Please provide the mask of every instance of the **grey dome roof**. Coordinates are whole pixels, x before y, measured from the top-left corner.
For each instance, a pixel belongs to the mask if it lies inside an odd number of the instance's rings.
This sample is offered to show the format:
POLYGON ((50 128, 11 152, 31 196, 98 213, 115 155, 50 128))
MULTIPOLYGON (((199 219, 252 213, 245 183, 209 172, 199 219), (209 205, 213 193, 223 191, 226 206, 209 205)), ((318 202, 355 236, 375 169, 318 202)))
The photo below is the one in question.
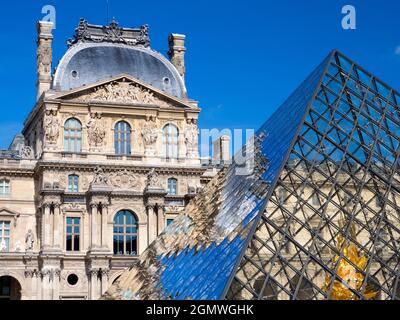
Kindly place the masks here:
POLYGON ((173 96, 180 98, 186 98, 186 89, 183 80, 174 66, 161 54, 150 49, 138 46, 131 46, 123 44, 103 43, 78 43, 70 48, 61 60, 54 77, 53 85, 53 89, 57 91, 66 91, 88 85, 123 74, 130 75, 173 96))

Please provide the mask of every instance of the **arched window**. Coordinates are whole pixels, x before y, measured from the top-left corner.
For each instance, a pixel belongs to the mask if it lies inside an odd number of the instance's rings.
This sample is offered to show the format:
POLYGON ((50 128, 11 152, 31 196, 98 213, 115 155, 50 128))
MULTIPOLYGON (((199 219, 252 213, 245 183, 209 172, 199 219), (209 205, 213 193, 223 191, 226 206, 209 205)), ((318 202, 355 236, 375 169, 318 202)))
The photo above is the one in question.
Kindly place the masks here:
POLYGON ((115 255, 126 255, 133 256, 137 255, 137 220, 133 213, 126 210, 122 210, 115 215, 114 222, 114 229, 113 246, 115 255))
POLYGON ((77 175, 69 175, 68 178, 68 191, 71 192, 78 192, 79 190, 79 176, 77 175))
POLYGON ((163 146, 162 153, 164 158, 168 160, 174 159, 178 159, 178 143, 179 133, 178 129, 175 125, 169 124, 163 128, 162 142, 163 146))
POLYGON ((5 179, 1 179, 0 182, 0 196, 4 196, 3 197, 11 195, 10 194, 10 181, 5 179))
POLYGON ((130 125, 126 122, 124 121, 120 121, 115 125, 114 132, 114 139, 115 153, 118 155, 130 155, 131 153, 131 129, 130 125))
POLYGON ((0 277, 0 300, 21 300, 21 286, 19 282, 15 278, 8 276, 4 276, 0 277))
POLYGON ((82 130, 82 126, 80 121, 74 118, 73 118, 66 120, 64 127, 64 150, 68 152, 81 152, 82 130))
POLYGON ((173 178, 169 178, 168 181, 168 194, 171 195, 176 195, 178 194, 177 187, 177 179, 173 178))

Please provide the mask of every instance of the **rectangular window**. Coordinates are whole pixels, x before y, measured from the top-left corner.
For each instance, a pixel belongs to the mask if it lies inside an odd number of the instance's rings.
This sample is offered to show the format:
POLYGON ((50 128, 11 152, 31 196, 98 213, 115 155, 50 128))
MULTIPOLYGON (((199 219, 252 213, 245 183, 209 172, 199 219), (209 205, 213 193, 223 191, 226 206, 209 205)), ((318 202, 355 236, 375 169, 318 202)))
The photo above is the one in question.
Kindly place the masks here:
POLYGON ((10 242, 10 227, 11 225, 9 221, 0 221, 0 251, 3 252, 9 252, 10 242))
POLYGON ((66 251, 80 251, 80 218, 71 217, 67 217, 66 234, 66 251))
POLYGON ((167 227, 173 223, 174 221, 174 219, 167 219, 166 221, 166 225, 167 227))
POLYGON ((79 190, 79 177, 76 175, 70 175, 68 178, 68 191, 71 192, 78 192, 79 190))
POLYGON ((177 195, 177 180, 175 179, 168 179, 168 194, 171 195, 177 195))
POLYGON ((3 180, 5 179, 1 180, 0 181, 0 196, 6 196, 10 195, 10 182, 7 180, 3 180))

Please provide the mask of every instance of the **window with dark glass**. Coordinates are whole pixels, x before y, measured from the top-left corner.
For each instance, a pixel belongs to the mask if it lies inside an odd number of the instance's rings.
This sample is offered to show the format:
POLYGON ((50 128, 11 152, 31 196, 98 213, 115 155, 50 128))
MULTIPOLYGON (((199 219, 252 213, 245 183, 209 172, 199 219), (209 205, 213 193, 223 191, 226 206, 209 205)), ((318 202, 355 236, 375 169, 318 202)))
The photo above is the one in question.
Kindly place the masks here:
POLYGON ((174 219, 167 219, 166 221, 166 225, 167 227, 173 223, 174 221, 174 219))
POLYGON ((122 210, 115 215, 114 221, 113 244, 114 255, 122 255, 133 256, 137 255, 137 220, 134 214, 127 210, 122 210))
POLYGON ((171 178, 169 179, 168 180, 168 194, 171 195, 176 195, 178 194, 177 189, 177 179, 171 178))
POLYGON ((115 153, 118 155, 130 155, 131 153, 131 129, 130 125, 126 122, 125 121, 121 121, 116 124, 114 130, 114 141, 115 153))
POLYGON ((66 120, 64 127, 64 150, 68 152, 81 152, 82 130, 82 126, 80 121, 74 118, 73 118, 66 120))
POLYGON ((71 192, 78 192, 79 190, 79 176, 75 175, 69 175, 68 178, 68 191, 71 192))
POLYGON ((178 147, 179 133, 178 129, 175 125, 169 124, 163 128, 162 143, 163 147, 162 148, 162 153, 164 158, 169 160, 172 159, 178 159, 178 147))
POLYGON ((9 251, 10 243, 10 222, 8 221, 0 221, 0 252, 3 251, 7 252, 9 251))
POLYGON ((69 251, 79 251, 80 249, 80 218, 72 217, 67 217, 66 234, 66 250, 69 251))
POLYGON ((8 276, 6 276, 0 278, 0 300, 10 300, 11 292, 11 280, 12 278, 8 276))

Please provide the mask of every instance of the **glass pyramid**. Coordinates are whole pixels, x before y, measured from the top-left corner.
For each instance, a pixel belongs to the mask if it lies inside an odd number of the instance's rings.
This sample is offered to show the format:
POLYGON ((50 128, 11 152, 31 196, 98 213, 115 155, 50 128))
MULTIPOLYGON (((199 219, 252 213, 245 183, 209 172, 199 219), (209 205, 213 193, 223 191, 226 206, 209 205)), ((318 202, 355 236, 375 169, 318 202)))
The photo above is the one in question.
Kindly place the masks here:
POLYGON ((337 51, 333 51, 313 72, 257 132, 245 153, 248 175, 237 174, 241 166, 234 164, 220 172, 189 205, 186 210, 141 256, 138 263, 125 272, 106 294, 103 299, 207 299, 324 300, 393 299, 400 298, 400 247, 400 201, 399 154, 400 124, 399 94, 337 51))

